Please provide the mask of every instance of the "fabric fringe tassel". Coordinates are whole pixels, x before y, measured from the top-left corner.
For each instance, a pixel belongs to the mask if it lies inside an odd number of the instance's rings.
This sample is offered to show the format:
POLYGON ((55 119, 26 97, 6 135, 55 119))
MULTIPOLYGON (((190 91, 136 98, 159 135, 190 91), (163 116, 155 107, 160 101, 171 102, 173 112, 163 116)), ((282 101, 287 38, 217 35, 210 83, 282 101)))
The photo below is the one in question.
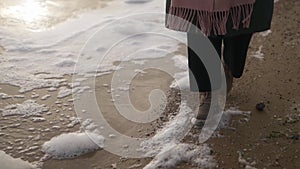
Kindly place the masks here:
MULTIPOLYGON (((166 27, 174 30, 187 32, 191 30, 190 29, 193 23, 195 23, 195 26, 200 27, 202 32, 207 36, 211 35, 212 33, 215 35, 226 35, 227 31, 226 27, 229 16, 231 17, 233 25, 233 29, 239 30, 240 26, 240 23, 242 23, 244 28, 249 28, 251 20, 253 9, 253 4, 246 4, 242 5, 233 7, 228 11, 216 11, 212 12, 178 7, 173 7, 171 6, 169 10, 169 14, 167 18, 166 27)), ((198 31, 198 29, 195 30, 198 31)))

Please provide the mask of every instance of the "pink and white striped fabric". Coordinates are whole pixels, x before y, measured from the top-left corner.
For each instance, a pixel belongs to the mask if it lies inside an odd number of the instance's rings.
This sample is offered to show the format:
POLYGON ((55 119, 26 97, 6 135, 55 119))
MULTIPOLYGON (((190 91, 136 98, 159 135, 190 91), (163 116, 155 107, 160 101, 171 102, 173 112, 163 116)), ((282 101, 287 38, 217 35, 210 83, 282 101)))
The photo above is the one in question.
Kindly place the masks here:
POLYGON ((169 10, 169 14, 167 23, 167 27, 171 29, 183 31, 188 31, 193 23, 200 27, 203 33, 208 36, 213 33, 215 35, 225 35, 227 31, 226 26, 229 17, 232 19, 233 29, 239 29, 241 23, 243 24, 243 28, 248 28, 250 25, 251 17, 255 0, 171 0, 171 5, 169 10))

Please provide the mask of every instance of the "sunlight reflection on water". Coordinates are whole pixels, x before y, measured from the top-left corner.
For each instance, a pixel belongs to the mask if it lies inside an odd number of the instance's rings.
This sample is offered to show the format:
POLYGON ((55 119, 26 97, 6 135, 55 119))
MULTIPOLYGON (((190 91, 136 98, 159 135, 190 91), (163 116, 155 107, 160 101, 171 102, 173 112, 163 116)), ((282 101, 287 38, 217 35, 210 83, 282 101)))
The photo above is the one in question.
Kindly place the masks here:
POLYGON ((102 0, 90 0, 86 1, 82 0, 0 0, 0 26, 4 26, 13 29, 26 29, 32 31, 41 31, 50 28, 55 25, 66 20, 71 17, 76 16, 79 11, 83 11, 95 9, 103 7, 106 1, 102 0))
POLYGON ((11 23, 12 22, 19 23, 23 24, 32 29, 36 29, 37 25, 41 22, 46 19, 49 14, 49 12, 48 8, 46 4, 47 1, 37 0, 23 0, 16 3, 10 4, 6 6, 2 9, 0 13, 2 18, 9 19, 11 23))
POLYGON ((38 22, 47 16, 48 12, 48 9, 46 5, 40 1, 38 0, 23 0, 23 1, 17 4, 6 8, 1 12, 3 17, 8 17, 17 20, 19 20, 25 24, 33 24, 34 22, 38 22))

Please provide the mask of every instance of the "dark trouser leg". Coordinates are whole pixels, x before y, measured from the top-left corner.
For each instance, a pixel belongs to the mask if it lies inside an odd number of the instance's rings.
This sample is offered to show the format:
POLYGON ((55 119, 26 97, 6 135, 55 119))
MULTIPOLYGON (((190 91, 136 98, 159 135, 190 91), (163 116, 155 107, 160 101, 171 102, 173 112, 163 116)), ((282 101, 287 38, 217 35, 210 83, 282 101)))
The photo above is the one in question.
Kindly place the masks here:
POLYGON ((252 34, 243 34, 241 35, 229 37, 224 38, 224 54, 223 52, 224 61, 226 64, 230 69, 232 73, 233 77, 238 78, 242 76, 245 64, 247 53, 252 34))
MULTIPOLYGON (((189 47, 188 47, 188 64, 189 68, 190 86, 191 91, 204 92, 208 92, 212 90, 211 87, 209 76, 205 67, 203 63, 194 51, 189 47)), ((221 54, 222 37, 215 37, 213 38, 209 38, 211 42, 215 48, 220 57, 222 55, 221 54)), ((192 43, 202 44, 201 43, 197 43, 197 41, 199 42, 200 39, 196 34, 190 33, 187 34, 188 40, 188 46, 192 43)), ((219 66, 217 62, 215 69, 220 69, 221 64, 219 66)), ((204 56, 207 57, 211 57, 209 56, 204 56)))

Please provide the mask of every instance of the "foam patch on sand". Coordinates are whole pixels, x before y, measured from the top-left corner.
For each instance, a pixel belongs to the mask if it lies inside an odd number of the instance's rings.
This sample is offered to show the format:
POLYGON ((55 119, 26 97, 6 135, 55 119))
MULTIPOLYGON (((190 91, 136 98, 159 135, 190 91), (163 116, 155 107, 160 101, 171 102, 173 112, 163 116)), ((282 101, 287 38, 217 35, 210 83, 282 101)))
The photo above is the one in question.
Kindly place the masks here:
POLYGON ((262 60, 264 59, 264 53, 262 53, 262 49, 263 47, 264 46, 260 45, 258 50, 255 52, 251 54, 251 58, 252 57, 262 60))
POLYGON ((47 106, 38 104, 35 100, 27 100, 20 104, 14 104, 6 106, 4 109, 0 109, 0 112, 2 112, 2 116, 23 115, 26 116, 39 115, 43 113, 48 111, 49 109, 47 106))
POLYGON ((185 136, 181 133, 185 133, 191 124, 191 120, 194 114, 188 106, 183 102, 180 106, 178 115, 177 115, 166 124, 162 129, 158 131, 156 135, 141 144, 143 148, 142 149, 146 152, 146 156, 154 156, 156 157, 144 168, 148 169, 163 168, 171 168, 182 162, 187 162, 193 165, 200 167, 210 167, 215 166, 215 162, 213 157, 210 153, 210 149, 207 144, 197 146, 193 144, 188 144, 180 143, 181 139, 180 135, 185 136))
POLYGON ((176 73, 174 76, 175 80, 171 83, 170 88, 178 89, 182 90, 186 90, 190 89, 189 82, 189 76, 188 71, 186 71, 184 72, 176 73))
POLYGON ((245 122, 249 121, 249 120, 251 113, 250 111, 242 111, 235 107, 232 107, 223 112, 223 114, 218 127, 219 129, 226 128, 230 128, 230 121, 232 117, 232 116, 241 115, 245 122))
MULTIPOLYGON (((54 79, 56 78, 51 79, 43 78, 27 72, 30 71, 30 68, 23 68, 29 70, 23 70, 20 72, 15 71, 17 70, 11 71, 7 71, 15 68, 9 68, 11 67, 17 67, 15 66, 14 66, 2 64, 0 68, 1 72, 8 72, 6 73, 1 73, 0 80, 0 82, 9 84, 20 87, 19 92, 23 93, 35 89, 50 87, 54 87, 59 86, 60 83, 64 81, 64 79, 54 79)), ((28 63, 30 61, 29 57, 28 59, 28 63)), ((15 63, 13 63, 17 65, 19 64, 15 63)))
POLYGON ((171 142, 178 142, 185 136, 181 134, 185 132, 190 125, 190 121, 194 115, 190 108, 184 103, 183 102, 180 106, 178 115, 176 115, 173 119, 166 123, 164 127, 156 133, 153 137, 146 141, 141 144, 143 148, 143 150, 147 152, 145 156, 153 156, 159 153, 165 146, 171 142), (182 136, 181 138, 178 136, 182 136))
POLYGON ((272 31, 270 30, 269 30, 259 33, 261 36, 265 37, 272 33, 272 31))
POLYGON ((21 160, 23 159, 18 158, 14 158, 4 152, 5 151, 0 150, 0 162, 1 166, 0 168, 3 169, 37 169, 38 167, 26 161, 21 160))
POLYGON ((49 157, 51 157, 57 159, 62 159, 73 158, 81 155, 90 152, 103 148, 104 141, 104 137, 101 135, 94 133, 89 133, 75 132, 73 133, 61 134, 61 135, 54 137, 50 140, 44 143, 42 147, 42 151, 49 157))
POLYGON ((194 145, 190 144, 185 144, 181 143, 179 144, 173 143, 169 143, 171 144, 166 145, 164 149, 146 166, 143 168, 146 169, 169 168, 173 168, 174 167, 178 164, 182 162, 186 162, 202 168, 211 168, 215 166, 213 157, 211 154, 211 150, 206 144, 199 146, 194 145))
MULTIPOLYGON (((153 137, 146 141, 141 144, 143 150, 146 156, 155 156, 153 160, 145 167, 145 169, 168 168, 173 168, 178 164, 184 162, 189 163, 194 166, 202 168, 211 168, 215 167, 216 163, 215 158, 211 154, 211 150, 208 144, 203 144, 199 145, 182 143, 181 142, 180 133, 184 133, 191 123, 191 120, 194 116, 194 114, 188 106, 183 102, 180 106, 179 113, 175 117, 171 118, 169 122, 167 122, 163 128, 156 133, 153 137)), ((232 116, 237 115, 242 115, 246 118, 250 117, 250 111, 241 111, 236 108, 231 108, 223 112, 217 131, 223 128, 230 128, 230 120, 232 116)), ((218 136, 216 132, 213 136, 218 136)))

